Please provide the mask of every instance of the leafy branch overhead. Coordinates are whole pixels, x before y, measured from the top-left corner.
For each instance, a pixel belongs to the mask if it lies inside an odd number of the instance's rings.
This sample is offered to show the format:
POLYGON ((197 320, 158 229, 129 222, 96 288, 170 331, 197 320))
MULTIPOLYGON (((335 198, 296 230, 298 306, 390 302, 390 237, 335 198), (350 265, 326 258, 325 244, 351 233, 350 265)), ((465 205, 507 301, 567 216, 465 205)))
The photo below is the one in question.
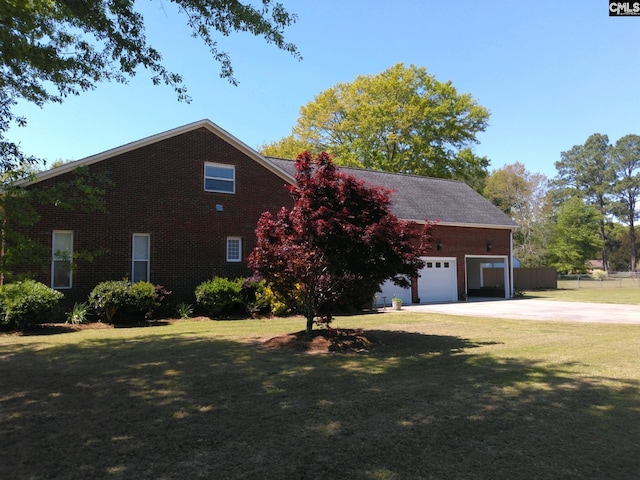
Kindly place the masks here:
MULTIPOLYGON (((126 83, 127 79, 135 75, 141 67, 151 72, 153 84, 165 84, 174 89, 179 100, 190 101, 181 74, 169 70, 164 64, 161 53, 151 45, 146 36, 144 16, 135 8, 140 3, 128 0, 29 0, 0 2, 0 152, 3 172, 19 167, 23 162, 35 162, 34 158, 25 156, 16 145, 6 140, 4 134, 12 123, 23 125, 26 119, 12 112, 18 100, 22 99, 40 106, 50 102, 62 102, 65 97, 94 89, 99 82, 107 80, 126 83)), ((262 0, 260 7, 234 0, 163 0, 175 4, 195 37, 199 38, 208 48, 213 59, 221 64, 220 76, 234 85, 238 83, 235 77, 230 56, 219 47, 217 37, 226 36, 234 32, 248 32, 301 59, 297 47, 284 39, 284 29, 296 22, 296 16, 288 12, 281 3, 270 0, 262 0)))
MULTIPOLYGON (((39 105, 52 101, 60 101, 66 96, 94 88, 97 83, 104 80, 126 81, 126 77, 135 75, 137 68, 141 66, 152 71, 154 84, 164 83, 173 87, 183 101, 188 98, 180 74, 169 71, 163 64, 161 54, 146 39, 144 18, 135 8, 135 2, 120 0, 116 1, 94 0, 34 0, 26 2, 1 2, 0 11, 2 22, 0 49, 0 86, 13 97, 21 97, 39 105)), ((235 31, 247 32, 260 37, 299 58, 298 47, 284 40, 283 29, 295 22, 296 16, 287 12, 281 4, 263 0, 261 9, 233 0, 221 1, 199 0, 167 0, 177 5, 180 12, 185 16, 194 36, 200 38, 209 49, 214 59, 221 63, 221 76, 236 84, 230 57, 225 51, 220 50, 215 36, 216 32, 226 36, 235 31)))

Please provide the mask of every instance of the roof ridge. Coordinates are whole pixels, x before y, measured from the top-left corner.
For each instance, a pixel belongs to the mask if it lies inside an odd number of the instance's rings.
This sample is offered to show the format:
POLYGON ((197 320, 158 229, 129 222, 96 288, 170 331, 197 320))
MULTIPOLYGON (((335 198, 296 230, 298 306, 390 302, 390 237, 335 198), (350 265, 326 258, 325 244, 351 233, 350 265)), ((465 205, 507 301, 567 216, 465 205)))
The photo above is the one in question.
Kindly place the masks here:
MULTIPOLYGON (((381 170, 376 170, 368 168, 360 167, 352 167, 340 165, 334 162, 335 165, 341 169, 346 170, 351 170, 369 172, 376 174, 385 175, 392 175, 406 177, 413 177, 421 179, 426 179, 457 183, 468 185, 463 180, 450 179, 438 177, 422 175, 411 173, 392 172, 381 170)), ((293 160, 279 157, 267 156, 264 157, 268 159, 279 160, 290 162, 296 162, 293 160)))

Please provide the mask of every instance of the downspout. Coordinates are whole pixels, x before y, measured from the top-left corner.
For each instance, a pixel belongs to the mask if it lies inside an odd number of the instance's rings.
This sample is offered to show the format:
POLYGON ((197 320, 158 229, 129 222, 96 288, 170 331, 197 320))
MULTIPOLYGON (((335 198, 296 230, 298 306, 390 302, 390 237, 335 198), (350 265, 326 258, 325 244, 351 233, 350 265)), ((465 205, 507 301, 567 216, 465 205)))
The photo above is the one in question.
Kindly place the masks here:
POLYGON ((509 274, 510 280, 509 278, 510 290, 510 298, 513 298, 515 295, 514 284, 513 261, 513 228, 510 231, 510 238, 509 263, 509 274))

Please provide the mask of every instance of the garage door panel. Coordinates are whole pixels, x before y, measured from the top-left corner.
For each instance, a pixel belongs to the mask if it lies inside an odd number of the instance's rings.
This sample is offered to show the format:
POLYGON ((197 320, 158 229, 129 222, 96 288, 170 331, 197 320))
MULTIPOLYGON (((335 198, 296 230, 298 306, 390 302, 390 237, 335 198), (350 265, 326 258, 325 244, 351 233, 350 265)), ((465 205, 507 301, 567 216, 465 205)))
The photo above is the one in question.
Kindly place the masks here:
POLYGON ((422 257, 425 262, 425 267, 421 269, 418 281, 418 294, 420 299, 420 303, 428 303, 457 301, 457 277, 456 258, 422 257))

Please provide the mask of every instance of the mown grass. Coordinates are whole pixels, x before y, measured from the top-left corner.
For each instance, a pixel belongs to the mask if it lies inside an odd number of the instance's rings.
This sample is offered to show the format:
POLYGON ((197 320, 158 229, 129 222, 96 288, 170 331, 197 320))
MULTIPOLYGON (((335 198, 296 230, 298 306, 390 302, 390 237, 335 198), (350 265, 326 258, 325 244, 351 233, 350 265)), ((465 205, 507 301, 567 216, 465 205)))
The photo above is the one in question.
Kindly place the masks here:
POLYGON ((640 473, 640 326, 576 324, 470 318, 403 312, 336 318, 336 328, 365 328, 385 341, 368 353, 316 355, 260 349, 262 339, 303 328, 303 320, 185 321, 158 327, 93 330, 49 336, 0 336, 0 478, 104 478, 319 479, 517 479, 637 479, 640 473))
POLYGON ((597 280, 558 280, 558 289, 554 290, 534 290, 525 292, 525 296, 568 301, 598 303, 631 304, 636 305, 640 304, 640 280, 629 278, 623 278, 619 279, 610 279, 601 281, 597 280))

